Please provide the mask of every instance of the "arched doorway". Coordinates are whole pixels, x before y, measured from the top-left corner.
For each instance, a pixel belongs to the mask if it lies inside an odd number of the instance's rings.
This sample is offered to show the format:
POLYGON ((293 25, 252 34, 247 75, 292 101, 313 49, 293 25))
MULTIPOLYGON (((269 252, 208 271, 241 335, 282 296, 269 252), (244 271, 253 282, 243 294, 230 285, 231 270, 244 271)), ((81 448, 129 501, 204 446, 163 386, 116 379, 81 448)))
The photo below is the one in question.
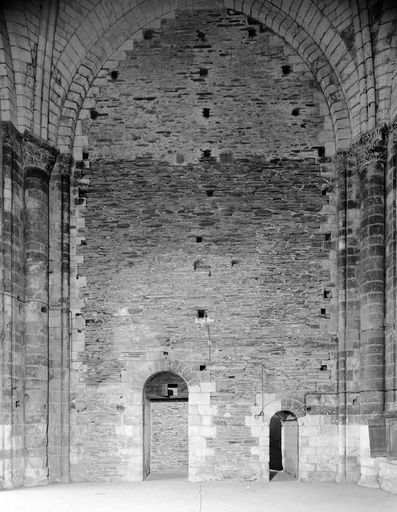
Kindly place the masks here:
POLYGON ((278 472, 282 471, 286 474, 294 478, 298 478, 298 472, 299 450, 298 443, 299 437, 297 416, 289 411, 279 411, 271 417, 269 428, 269 463, 270 479, 272 480, 278 472))
POLYGON ((175 373, 168 371, 162 371, 149 378, 144 386, 143 409, 143 476, 145 480, 150 476, 154 478, 166 477, 187 476, 188 470, 188 386, 184 379, 175 373))

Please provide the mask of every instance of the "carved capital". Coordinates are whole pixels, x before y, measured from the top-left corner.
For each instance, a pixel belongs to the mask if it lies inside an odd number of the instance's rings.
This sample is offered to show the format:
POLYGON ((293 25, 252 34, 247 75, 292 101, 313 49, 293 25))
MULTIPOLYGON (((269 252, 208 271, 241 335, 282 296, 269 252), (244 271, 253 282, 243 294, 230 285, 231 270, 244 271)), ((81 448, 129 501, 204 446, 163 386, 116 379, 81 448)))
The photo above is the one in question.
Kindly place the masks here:
POLYGON ((352 156, 356 159, 359 169, 363 168, 367 164, 374 161, 386 162, 387 158, 387 146, 389 130, 385 124, 376 127, 372 130, 363 134, 357 141, 352 144, 350 152, 352 156))
POLYGON ((56 160, 59 151, 44 141, 38 138, 26 131, 24 134, 22 147, 23 157, 23 165, 25 169, 34 168, 39 169, 49 177, 56 160))
POLYGON ((348 161, 351 156, 349 150, 338 150, 333 158, 337 174, 345 172, 346 169, 348 165, 348 161))

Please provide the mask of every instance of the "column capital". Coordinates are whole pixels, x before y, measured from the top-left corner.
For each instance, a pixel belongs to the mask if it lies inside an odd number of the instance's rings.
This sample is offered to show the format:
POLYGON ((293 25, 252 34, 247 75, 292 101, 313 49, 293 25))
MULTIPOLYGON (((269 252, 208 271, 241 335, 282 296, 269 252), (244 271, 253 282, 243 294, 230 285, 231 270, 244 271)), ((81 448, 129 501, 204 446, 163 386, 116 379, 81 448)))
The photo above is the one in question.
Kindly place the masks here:
POLYGON ((348 149, 339 149, 335 154, 333 158, 333 159, 336 169, 337 172, 343 171, 346 169, 349 158, 351 158, 351 151, 348 149))
POLYGON ((59 152, 59 150, 50 145, 46 142, 33 135, 26 130, 23 136, 22 154, 23 152, 23 165, 25 169, 32 168, 39 169, 45 173, 49 177, 59 152))
POLYGON ((386 124, 382 124, 367 132, 361 135, 357 140, 353 142, 350 148, 350 155, 356 159, 359 169, 361 169, 369 163, 375 161, 386 162, 387 158, 387 146, 389 131, 389 129, 386 124))

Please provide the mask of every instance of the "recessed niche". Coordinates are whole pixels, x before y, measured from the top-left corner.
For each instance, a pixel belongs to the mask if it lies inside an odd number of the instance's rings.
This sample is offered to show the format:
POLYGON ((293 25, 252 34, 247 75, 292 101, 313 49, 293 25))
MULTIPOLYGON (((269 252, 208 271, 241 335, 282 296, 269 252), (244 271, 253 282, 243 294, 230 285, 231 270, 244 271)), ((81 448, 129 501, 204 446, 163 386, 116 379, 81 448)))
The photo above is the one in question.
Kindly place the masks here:
POLYGON ((208 197, 213 197, 214 191, 212 190, 207 190, 206 193, 208 197))
POLYGON ((116 70, 112 70, 114 71, 111 71, 110 75, 112 80, 116 80, 118 78, 119 72, 116 70))
POLYGON ((247 24, 250 25, 258 25, 259 23, 259 21, 254 18, 250 16, 248 16, 247 19, 247 24))
POLYGON ((321 364, 320 371, 327 371, 327 365, 323 364, 322 366, 321 364))
POLYGON ((209 118, 210 116, 210 108, 203 108, 202 113, 202 114, 204 118, 209 118))
POLYGON ((294 107, 291 113, 294 116, 299 116, 300 112, 300 108, 299 107, 295 107, 295 109, 294 107))
POLYGON ((143 39, 145 40, 149 40, 153 39, 154 35, 155 35, 155 31, 152 29, 145 29, 141 32, 143 32, 143 39))
POLYGON ((178 384, 177 384, 171 383, 173 384, 163 384, 162 386, 161 395, 169 398, 178 396, 178 384))
POLYGON ((211 149, 207 149, 203 150, 203 158, 209 158, 211 157, 211 153, 212 153, 211 149))
POLYGON ((326 147, 322 146, 318 148, 318 155, 320 158, 324 158, 325 156, 325 148, 326 147))
POLYGON ((99 114, 94 108, 91 108, 90 111, 90 116, 92 120, 94 120, 98 118, 99 114))
POLYGON ((206 40, 206 34, 202 31, 197 30, 196 33, 197 33, 197 37, 201 42, 205 42, 206 40))
POLYGON ((331 233, 326 233, 325 235, 325 239, 326 241, 330 241, 331 239, 331 233))
POLYGON ((321 308, 320 311, 321 315, 324 316, 326 315, 326 308, 321 308))
POLYGON ((199 371, 205 371, 206 369, 206 365, 200 365, 199 367, 199 371))
POLYGON ((332 296, 332 292, 331 290, 327 290, 325 289, 323 293, 324 298, 326 299, 330 299, 332 296))
POLYGON ((196 239, 196 243, 202 243, 203 239, 203 237, 201 236, 197 236, 196 239))
POLYGON ((291 73, 292 70, 290 65, 284 65, 281 67, 283 75, 287 75, 291 73))
POLYGON ((193 265, 194 270, 196 270, 202 268, 203 268, 204 265, 202 260, 198 259, 196 260, 195 261, 193 265))
POLYGON ((200 76, 208 76, 208 69, 206 68, 200 68, 199 73, 200 76))
POLYGON ((197 318, 202 319, 203 319, 207 316, 206 313, 205 309, 198 309, 197 312, 197 318))

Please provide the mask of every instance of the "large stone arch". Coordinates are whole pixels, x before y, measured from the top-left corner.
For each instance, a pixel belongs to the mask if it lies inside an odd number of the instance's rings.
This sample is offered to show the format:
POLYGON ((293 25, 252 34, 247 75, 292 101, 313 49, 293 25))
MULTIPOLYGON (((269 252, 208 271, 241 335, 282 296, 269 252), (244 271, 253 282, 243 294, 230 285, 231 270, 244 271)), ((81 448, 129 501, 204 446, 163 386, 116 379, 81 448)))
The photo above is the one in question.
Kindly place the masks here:
MULTIPOLYGON (((225 0, 226 5, 258 19, 263 23, 271 28, 296 50, 313 72, 327 100, 332 114, 332 110, 334 101, 333 97, 338 89, 348 107, 352 132, 357 131, 356 120, 358 110, 355 104, 356 88, 358 81, 358 75, 351 56, 344 41, 328 18, 312 0, 305 2, 298 3, 291 0, 225 0), (334 78, 329 80, 330 71, 334 78)), ((335 125, 335 116, 333 116, 335 125)))
POLYGON ((391 123, 395 122, 397 118, 397 69, 396 69, 392 78, 391 100, 391 102, 390 119, 391 123))
MULTIPOLYGON (((391 39, 391 43, 389 48, 385 49, 386 54, 385 59, 387 61, 386 76, 387 81, 390 85, 390 90, 389 94, 385 95, 385 98, 380 98, 379 109, 380 118, 379 121, 388 122, 391 124, 395 123, 397 116, 397 68, 396 64, 397 60, 397 35, 395 32, 391 39)), ((395 13, 397 13, 397 9, 395 8, 395 13)))
MULTIPOLYGON (((228 1, 224 2, 216 2, 215 7, 224 5, 254 17, 277 33, 296 51, 312 71, 325 97, 330 110, 335 132, 337 148, 348 147, 352 137, 358 130, 359 107, 354 101, 358 79, 354 64, 344 42, 332 25, 310 1, 309 5, 312 15, 307 16, 307 4, 297 11, 290 2, 288 9, 282 7, 279 2, 256 1, 236 2, 228 1), (314 37, 308 34, 314 21, 322 27, 313 29, 314 37)), ((69 152, 73 144, 74 131, 81 107, 90 87, 102 67, 123 44, 146 25, 155 20, 173 12, 179 8, 197 8, 209 5, 201 0, 152 5, 146 0, 136 7, 117 4, 118 12, 113 9, 108 18, 97 33, 93 27, 99 23, 98 13, 93 10, 66 45, 56 65, 61 78, 62 86, 54 84, 51 102, 53 117, 51 124, 55 126, 59 117, 58 129, 50 133, 50 137, 56 141, 62 152, 69 152), (91 33, 96 33, 95 42, 91 33)))
POLYGON ((5 18, 2 11, 0 11, 0 61, 3 65, 0 75, 0 98, 1 120, 4 121, 11 121, 16 127, 17 121, 17 107, 15 83, 14 70, 10 44, 5 18))
POLYGON ((393 0, 385 0, 382 6, 382 10, 379 21, 379 28, 376 40, 373 47, 374 59, 374 65, 375 87, 380 92, 377 96, 376 115, 376 124, 388 123, 392 124, 395 119, 397 112, 397 70, 396 66, 397 56, 397 40, 396 25, 397 9, 393 0))

